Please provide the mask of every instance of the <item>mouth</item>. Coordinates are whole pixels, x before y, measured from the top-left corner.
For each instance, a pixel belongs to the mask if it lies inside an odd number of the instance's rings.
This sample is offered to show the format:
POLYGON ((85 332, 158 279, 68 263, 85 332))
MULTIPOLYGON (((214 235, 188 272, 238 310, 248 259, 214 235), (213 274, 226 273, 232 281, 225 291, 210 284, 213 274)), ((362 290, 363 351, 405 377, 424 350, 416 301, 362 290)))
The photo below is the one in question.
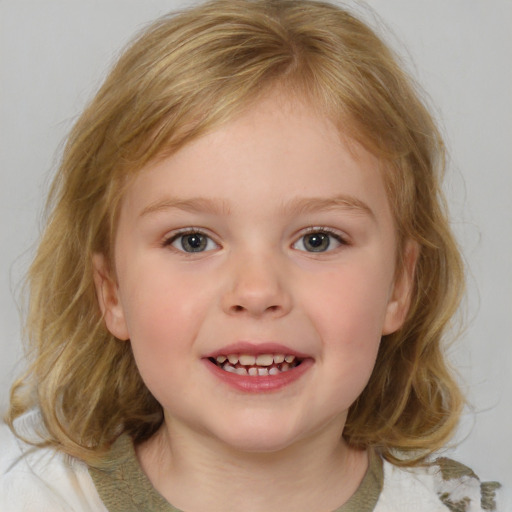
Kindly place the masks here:
POLYGON ((298 352, 282 344, 271 342, 261 342, 256 344, 242 341, 224 347, 203 357, 210 372, 224 384, 236 390, 246 393, 260 393, 277 392, 292 385, 296 382, 303 379, 304 375, 314 366, 314 358, 307 354, 298 352))
POLYGON ((304 359, 293 354, 277 353, 267 353, 258 355, 248 354, 220 354, 214 357, 208 357, 209 361, 225 372, 239 375, 252 377, 277 376, 301 365, 304 359))

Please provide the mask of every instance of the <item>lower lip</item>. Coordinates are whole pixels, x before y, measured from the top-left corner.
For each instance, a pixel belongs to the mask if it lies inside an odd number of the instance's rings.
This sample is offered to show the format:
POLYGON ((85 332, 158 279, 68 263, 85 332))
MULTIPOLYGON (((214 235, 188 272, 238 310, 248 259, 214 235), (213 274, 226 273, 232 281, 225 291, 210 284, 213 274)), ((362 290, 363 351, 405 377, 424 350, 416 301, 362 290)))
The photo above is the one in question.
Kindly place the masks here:
POLYGON ((261 393, 278 391, 290 385, 299 379, 313 366, 313 359, 305 359, 297 366, 286 371, 276 375, 260 376, 246 376, 228 372, 222 369, 208 359, 204 359, 206 365, 213 375, 229 386, 240 391, 251 393, 261 393))

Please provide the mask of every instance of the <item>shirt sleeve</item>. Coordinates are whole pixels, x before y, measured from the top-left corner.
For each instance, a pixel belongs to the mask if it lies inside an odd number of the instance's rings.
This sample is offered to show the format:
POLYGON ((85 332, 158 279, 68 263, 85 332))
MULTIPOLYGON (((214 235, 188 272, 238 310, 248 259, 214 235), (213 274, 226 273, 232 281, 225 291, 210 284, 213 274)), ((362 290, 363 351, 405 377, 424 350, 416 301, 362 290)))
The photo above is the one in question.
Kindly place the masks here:
POLYGON ((0 512, 107 512, 96 490, 85 464, 62 453, 49 448, 38 448, 26 443, 14 435, 6 425, 0 425, 0 512))

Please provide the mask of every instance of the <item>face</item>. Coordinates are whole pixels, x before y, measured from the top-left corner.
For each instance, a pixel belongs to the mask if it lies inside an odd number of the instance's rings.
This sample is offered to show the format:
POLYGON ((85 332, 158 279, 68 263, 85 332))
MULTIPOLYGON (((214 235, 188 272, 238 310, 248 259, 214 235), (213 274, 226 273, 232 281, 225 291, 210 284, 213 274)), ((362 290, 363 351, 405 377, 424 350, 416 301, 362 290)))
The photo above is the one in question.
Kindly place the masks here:
POLYGON ((411 276, 396 277, 396 235, 378 161, 356 143, 343 138, 334 126, 300 101, 285 101, 277 95, 265 99, 236 119, 184 147, 175 154, 142 170, 128 188, 122 204, 115 246, 116 279, 109 277, 100 255, 95 258, 97 289, 108 329, 121 340, 130 340, 141 377, 164 409, 167 427, 202 435, 236 449, 251 451, 276 451, 335 427, 341 433, 348 409, 365 387, 373 368, 381 336, 400 328, 407 308, 411 276))

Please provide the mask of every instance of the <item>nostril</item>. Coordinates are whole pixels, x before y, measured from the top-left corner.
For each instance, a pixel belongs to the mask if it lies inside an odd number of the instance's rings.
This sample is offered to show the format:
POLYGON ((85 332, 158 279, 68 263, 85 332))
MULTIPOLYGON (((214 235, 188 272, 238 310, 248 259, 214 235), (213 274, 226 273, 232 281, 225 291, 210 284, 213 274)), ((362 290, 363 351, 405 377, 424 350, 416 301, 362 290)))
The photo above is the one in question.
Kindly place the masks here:
MULTIPOLYGON (((245 307, 241 305, 233 305, 232 307, 232 311, 238 313, 240 313, 250 309, 245 307)), ((264 312, 270 312, 270 313, 278 311, 281 309, 279 305, 271 305, 273 306, 269 306, 264 309, 264 312)))

